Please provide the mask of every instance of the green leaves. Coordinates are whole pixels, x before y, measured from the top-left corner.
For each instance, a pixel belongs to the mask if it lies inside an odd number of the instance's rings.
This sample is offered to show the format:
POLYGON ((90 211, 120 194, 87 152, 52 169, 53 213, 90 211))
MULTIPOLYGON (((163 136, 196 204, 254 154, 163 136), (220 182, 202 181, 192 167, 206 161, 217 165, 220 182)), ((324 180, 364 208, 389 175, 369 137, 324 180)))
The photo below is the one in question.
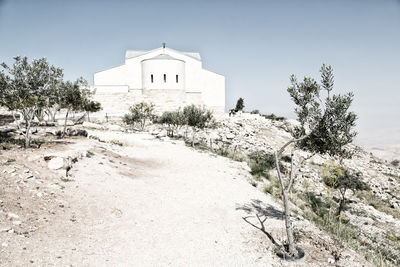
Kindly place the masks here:
POLYGON ((26 128, 26 146, 29 146, 29 127, 35 115, 39 117, 44 109, 50 111, 53 107, 53 120, 55 117, 55 111, 61 107, 70 110, 83 110, 86 103, 88 103, 92 94, 89 90, 86 82, 82 77, 73 82, 63 82, 63 70, 54 66, 49 64, 46 58, 36 59, 29 62, 27 58, 18 56, 14 58, 14 63, 10 66, 4 63, 1 64, 3 69, 0 73, 0 106, 4 106, 12 111, 16 111, 22 114, 26 128))
POLYGON ((244 106, 245 108, 244 103, 244 99, 240 97, 237 101, 235 109, 237 111, 239 111, 243 110, 244 106))
POLYGON ((329 99, 329 94, 331 90, 333 90, 334 81, 333 70, 331 66, 327 66, 324 64, 323 64, 320 70, 321 76, 321 82, 322 86, 328 93, 328 97, 329 99))
POLYGON ((213 117, 212 112, 203 108, 195 106, 196 105, 192 105, 184 107, 183 112, 184 115, 187 121, 186 122, 188 126, 190 126, 202 129, 208 126, 208 124, 212 121, 213 117))
POLYGON ((335 189, 349 189, 354 191, 357 190, 366 190, 370 188, 366 183, 361 180, 363 174, 359 172, 354 172, 348 169, 341 167, 336 168, 332 168, 329 172, 329 174, 323 177, 323 180, 326 185, 335 189))
POLYGON ((172 111, 167 111, 165 112, 159 117, 158 122, 163 124, 172 125, 175 127, 179 127, 180 126, 185 125, 187 120, 184 113, 179 108, 178 110, 172 111))
POLYGON ((303 81, 299 83, 294 75, 291 75, 290 79, 291 81, 291 86, 287 90, 296 106, 295 111, 298 117, 299 122, 301 123, 301 127, 305 127, 306 124, 313 127, 320 118, 321 114, 320 104, 319 101, 320 87, 315 80, 309 77, 304 77, 303 81))
POLYGON ((48 90, 53 84, 62 80, 63 74, 62 69, 54 67, 47 62, 46 58, 37 59, 29 63, 27 57, 20 57, 13 57, 15 61, 11 67, 4 63, 1 64, 3 70, 0 75, 0 105, 8 107, 11 110, 20 110, 26 108, 30 108, 37 109, 45 103, 49 93, 48 90))
POLYGON ((142 102, 139 103, 134 105, 130 107, 129 111, 131 111, 129 113, 124 115, 123 120, 124 123, 134 126, 137 123, 139 123, 142 130, 143 130, 145 125, 146 121, 150 119, 150 120, 154 118, 154 104, 150 103, 142 102))
POLYGON ((101 110, 102 109, 101 104, 100 102, 90 100, 85 103, 84 104, 83 109, 87 112, 96 112, 101 110))
POLYGON ((60 87, 60 104, 61 108, 65 108, 70 110, 79 111, 84 110, 85 105, 89 100, 91 93, 86 87, 87 83, 82 77, 73 82, 67 81, 62 83, 60 87))
POLYGON ((345 147, 352 142, 357 133, 353 130, 357 116, 349 110, 353 100, 353 94, 349 93, 345 95, 333 95, 331 98, 329 94, 333 87, 334 81, 332 67, 324 65, 320 69, 321 75, 321 86, 313 78, 305 77, 303 81, 299 83, 294 75, 291 76, 291 85, 288 89, 289 94, 296 105, 295 111, 300 122, 300 126, 296 127, 292 134, 294 138, 300 139, 296 144, 299 148, 313 152, 346 158, 351 157, 351 152, 345 147), (320 97, 322 89, 326 90, 328 94, 324 102, 321 101, 320 97))

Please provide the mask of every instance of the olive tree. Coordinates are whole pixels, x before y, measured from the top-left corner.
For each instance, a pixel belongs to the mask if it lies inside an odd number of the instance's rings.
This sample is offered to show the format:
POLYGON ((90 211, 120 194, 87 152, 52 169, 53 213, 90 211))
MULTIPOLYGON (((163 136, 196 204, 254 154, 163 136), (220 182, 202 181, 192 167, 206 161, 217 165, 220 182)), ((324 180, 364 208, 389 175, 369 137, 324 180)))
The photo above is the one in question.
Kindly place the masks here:
POLYGON ((244 100, 241 96, 237 101, 235 109, 236 113, 237 111, 241 111, 243 110, 245 106, 244 105, 244 100))
POLYGON ((167 126, 167 135, 172 137, 174 136, 174 132, 187 123, 187 119, 185 115, 182 110, 178 109, 174 111, 166 111, 158 118, 158 122, 167 126))
POLYGON ((84 112, 85 110, 87 114, 88 121, 90 121, 89 113, 92 112, 97 112, 101 110, 102 108, 101 103, 96 101, 90 100, 83 105, 84 112))
POLYGON ((198 107, 194 105, 190 105, 185 107, 184 106, 183 113, 186 119, 186 125, 192 127, 192 146, 194 146, 194 142, 195 134, 197 129, 203 129, 209 125, 212 121, 213 119, 213 115, 211 111, 207 110, 204 108, 198 107))
POLYGON ((44 101, 45 101, 42 111, 48 116, 48 121, 55 122, 56 120, 56 116, 57 112, 59 112, 61 108, 61 104, 63 96, 63 87, 64 81, 61 79, 54 81, 51 86, 48 87, 45 93, 45 97, 44 101))
POLYGON ((323 180, 326 185, 334 189, 338 190, 340 197, 338 209, 336 213, 337 218, 340 216, 345 206, 346 200, 345 196, 347 191, 350 190, 354 192, 357 191, 370 189, 368 185, 362 181, 362 172, 355 172, 349 169, 339 166, 329 166, 325 171, 326 175, 324 175, 323 180))
POLYGON ((88 103, 90 98, 92 94, 87 87, 87 82, 82 77, 73 82, 67 81, 62 84, 60 88, 61 92, 60 107, 66 110, 64 125, 63 131, 61 137, 61 138, 65 137, 68 117, 71 111, 83 111, 86 103, 88 103))
POLYGON ((30 146, 31 137, 30 135, 32 122, 35 116, 46 104, 50 88, 54 86, 62 80, 63 74, 62 69, 54 67, 47 62, 46 58, 36 59, 29 62, 27 58, 18 56, 14 58, 14 63, 10 66, 5 63, 0 64, 3 69, 0 73, 0 106, 4 106, 11 111, 18 128, 22 133, 25 139, 25 148, 30 146), (22 126, 16 116, 17 112, 22 116, 22 126))
POLYGON ((124 115, 123 120, 123 122, 133 127, 137 124, 139 124, 140 128, 140 130, 143 130, 148 120, 152 120, 155 117, 154 112, 154 104, 150 103, 142 102, 139 103, 134 105, 129 108, 129 113, 124 115))
POLYGON ((352 141, 356 134, 353 129, 355 125, 356 116, 353 112, 349 111, 353 98, 353 94, 349 93, 344 95, 331 95, 334 83, 332 67, 324 65, 320 68, 321 76, 321 84, 317 83, 313 78, 305 77, 300 83, 293 74, 290 79, 291 85, 287 90, 296 107, 295 112, 300 123, 292 132, 292 138, 279 149, 275 151, 275 163, 281 189, 284 208, 284 215, 288 246, 288 253, 292 256, 297 256, 297 250, 294 243, 293 231, 290 218, 290 209, 288 196, 294 181, 298 168, 307 160, 317 153, 329 155, 335 157, 343 158, 352 156, 351 151, 347 147, 352 141), (291 155, 291 168, 287 175, 281 172, 280 167, 280 162, 282 155, 290 145, 293 149, 291 155), (309 152, 309 156, 301 159, 296 160, 295 153, 295 149, 301 149, 309 152), (325 99, 321 94, 326 92, 325 99))

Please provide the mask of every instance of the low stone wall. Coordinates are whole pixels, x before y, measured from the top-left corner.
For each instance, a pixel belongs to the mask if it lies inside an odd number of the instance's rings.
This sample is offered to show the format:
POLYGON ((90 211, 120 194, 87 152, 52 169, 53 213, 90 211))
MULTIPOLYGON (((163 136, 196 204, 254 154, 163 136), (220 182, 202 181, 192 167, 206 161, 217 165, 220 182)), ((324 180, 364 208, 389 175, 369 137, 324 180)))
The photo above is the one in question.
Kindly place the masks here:
MULTIPOLYGON (((106 116, 110 119, 120 117, 127 113, 130 106, 143 101, 154 104, 156 112, 159 113, 170 110, 174 110, 189 105, 193 104, 201 106, 205 106, 205 103, 203 102, 201 92, 187 92, 180 90, 146 90, 132 89, 125 93, 96 93, 94 96, 94 100, 100 102, 103 108, 100 112, 92 115, 98 118, 105 118, 106 116)), ((224 107, 206 107, 215 113, 222 114, 224 113, 224 107)))

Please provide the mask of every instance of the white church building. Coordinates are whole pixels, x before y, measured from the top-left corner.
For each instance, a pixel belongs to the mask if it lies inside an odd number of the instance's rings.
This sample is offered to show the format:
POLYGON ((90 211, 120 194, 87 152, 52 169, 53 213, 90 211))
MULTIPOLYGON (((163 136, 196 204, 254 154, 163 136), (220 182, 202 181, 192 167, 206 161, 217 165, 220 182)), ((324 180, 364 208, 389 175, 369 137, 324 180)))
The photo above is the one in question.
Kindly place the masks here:
POLYGON ((207 70, 202 67, 202 60, 199 53, 178 51, 168 48, 163 43, 163 47, 147 51, 139 51, 129 50, 125 52, 125 64, 94 73, 94 84, 93 88, 95 91, 94 100, 99 101, 103 106, 102 114, 107 113, 108 116, 120 116, 126 113, 131 105, 138 103, 142 101, 154 103, 156 111, 160 112, 186 106, 192 104, 203 106, 217 113, 223 113, 225 109, 225 77, 212 71, 207 70))

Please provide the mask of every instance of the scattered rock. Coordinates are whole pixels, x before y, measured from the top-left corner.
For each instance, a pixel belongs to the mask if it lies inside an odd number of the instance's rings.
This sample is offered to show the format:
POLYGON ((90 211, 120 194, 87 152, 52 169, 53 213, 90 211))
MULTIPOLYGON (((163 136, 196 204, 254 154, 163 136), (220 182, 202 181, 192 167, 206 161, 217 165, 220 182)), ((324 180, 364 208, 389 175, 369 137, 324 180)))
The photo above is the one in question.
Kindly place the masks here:
POLYGON ((18 219, 19 217, 17 214, 9 212, 7 215, 8 218, 14 220, 14 219, 18 219))
MULTIPOLYGON (((58 120, 57 123, 57 125, 62 126, 64 126, 65 122, 65 120, 58 120)), ((66 122, 66 126, 73 126, 74 124, 74 122, 70 120, 67 120, 66 122)))
POLYGON ((60 157, 53 157, 53 159, 52 157, 48 163, 48 168, 52 170, 54 170, 61 169, 64 165, 64 159, 60 157))
POLYGON ((66 132, 67 135, 70 136, 82 136, 86 137, 88 136, 88 132, 86 130, 82 129, 76 129, 68 128, 66 132))
POLYGON ((162 131, 158 133, 157 136, 159 138, 164 137, 168 136, 167 135, 166 131, 162 131))
POLYGON ((232 133, 230 133, 226 135, 226 139, 229 139, 230 140, 235 138, 235 135, 232 133))
POLYGON ((87 121, 83 122, 82 126, 88 128, 97 129, 101 130, 99 129, 104 129, 104 127, 100 124, 93 123, 91 122, 85 122, 87 121))
POLYGON ((107 125, 108 130, 115 131, 124 131, 124 128, 118 125, 113 124, 108 126, 107 125))

